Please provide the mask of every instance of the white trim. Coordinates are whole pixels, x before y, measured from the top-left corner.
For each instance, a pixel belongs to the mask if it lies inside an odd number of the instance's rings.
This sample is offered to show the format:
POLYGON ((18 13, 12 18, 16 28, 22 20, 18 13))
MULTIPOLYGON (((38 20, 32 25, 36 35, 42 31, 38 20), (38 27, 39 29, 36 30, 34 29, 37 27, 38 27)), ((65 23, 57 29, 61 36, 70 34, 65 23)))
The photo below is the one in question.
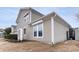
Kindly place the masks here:
MULTIPOLYGON (((38 36, 38 35, 37 33, 37 38, 43 38, 44 36, 44 32, 43 23, 41 23, 42 25, 42 37, 38 36)), ((38 30, 38 29, 37 28, 37 30, 38 30)), ((38 31, 37 32, 38 34, 38 31)))
POLYGON ((55 44, 54 39, 54 19, 55 18, 51 17, 51 40, 53 44, 55 44))
POLYGON ((43 22, 43 20, 39 20, 41 21, 38 21, 32 24, 33 25, 35 25, 43 22))
MULTIPOLYGON (((34 36, 34 28, 35 26, 33 26, 33 38, 37 38, 38 35, 37 33, 37 36, 34 36)), ((36 30, 37 30, 37 26, 36 25, 36 30)))
POLYGON ((31 16, 32 14, 30 10, 30 12, 30 24, 31 22, 31 16))
POLYGON ((37 39, 38 37, 38 25, 36 25, 37 27, 37 39))
POLYGON ((20 28, 18 28, 17 31, 18 36, 17 37, 19 42, 20 37, 19 36, 19 32, 20 28))
POLYGON ((22 41, 23 39, 23 30, 24 29, 20 28, 16 31, 18 31, 18 41, 22 41))

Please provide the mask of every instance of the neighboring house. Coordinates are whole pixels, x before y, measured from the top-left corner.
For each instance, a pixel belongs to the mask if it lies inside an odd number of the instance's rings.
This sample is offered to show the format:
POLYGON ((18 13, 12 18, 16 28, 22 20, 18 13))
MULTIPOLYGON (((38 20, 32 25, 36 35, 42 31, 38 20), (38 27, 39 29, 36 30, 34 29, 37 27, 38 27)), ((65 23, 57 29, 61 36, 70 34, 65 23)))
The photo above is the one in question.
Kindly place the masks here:
POLYGON ((74 28, 75 32, 75 39, 78 40, 79 40, 79 28, 74 28))
POLYGON ((22 10, 21 8, 16 21, 17 23, 17 28, 18 40, 24 40, 22 39, 31 40, 35 40, 50 44, 53 44, 67 40, 67 32, 69 32, 69 28, 70 28, 72 27, 59 16, 54 12, 51 13, 45 16, 42 14, 31 8, 23 8, 22 10))
POLYGON ((0 31, 0 38, 4 38, 4 29, 1 28, 0 31))
POLYGON ((11 33, 9 34, 17 34, 17 26, 16 25, 12 25, 11 28, 11 33))

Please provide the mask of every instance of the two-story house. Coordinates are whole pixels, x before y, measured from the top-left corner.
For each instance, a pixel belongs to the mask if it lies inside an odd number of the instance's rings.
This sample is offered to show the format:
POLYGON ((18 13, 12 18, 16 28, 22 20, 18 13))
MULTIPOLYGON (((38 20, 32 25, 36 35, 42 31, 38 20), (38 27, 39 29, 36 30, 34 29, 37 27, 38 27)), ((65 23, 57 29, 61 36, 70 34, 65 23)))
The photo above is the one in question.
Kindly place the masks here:
POLYGON ((32 26, 29 24, 34 21, 35 21, 39 18, 43 16, 44 16, 44 15, 35 10, 31 8, 23 8, 21 9, 20 10, 16 21, 17 23, 17 27, 18 35, 18 39, 22 40, 23 39, 30 39, 31 36, 29 36, 33 33, 31 32, 32 30, 32 26), (22 36, 22 37, 21 38, 21 36, 22 36))
POLYGON ((18 40, 25 40, 23 39, 30 40, 35 40, 50 44, 53 44, 67 40, 68 36, 68 33, 69 29, 71 26, 59 16, 54 12, 53 12, 49 14, 44 16, 44 15, 37 11, 31 8, 24 8, 20 9, 16 22, 17 24, 17 26, 18 40))

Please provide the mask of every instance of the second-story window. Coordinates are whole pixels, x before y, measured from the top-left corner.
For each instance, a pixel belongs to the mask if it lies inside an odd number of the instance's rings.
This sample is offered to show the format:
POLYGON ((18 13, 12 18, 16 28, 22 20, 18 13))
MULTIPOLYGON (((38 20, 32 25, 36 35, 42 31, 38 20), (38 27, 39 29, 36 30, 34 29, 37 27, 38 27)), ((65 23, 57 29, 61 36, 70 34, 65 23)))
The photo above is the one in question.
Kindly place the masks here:
POLYGON ((25 22, 28 22, 29 20, 29 14, 28 12, 25 16, 24 14, 24 18, 25 22))

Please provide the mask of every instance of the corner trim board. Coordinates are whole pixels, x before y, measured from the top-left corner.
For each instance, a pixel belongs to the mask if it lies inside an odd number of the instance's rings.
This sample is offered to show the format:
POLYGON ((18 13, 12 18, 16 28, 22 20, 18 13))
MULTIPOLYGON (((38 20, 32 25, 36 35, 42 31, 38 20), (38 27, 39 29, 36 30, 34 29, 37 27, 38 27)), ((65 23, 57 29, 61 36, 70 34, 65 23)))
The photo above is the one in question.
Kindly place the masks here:
POLYGON ((55 44, 54 39, 54 19, 55 18, 51 17, 51 40, 53 44, 55 44))

